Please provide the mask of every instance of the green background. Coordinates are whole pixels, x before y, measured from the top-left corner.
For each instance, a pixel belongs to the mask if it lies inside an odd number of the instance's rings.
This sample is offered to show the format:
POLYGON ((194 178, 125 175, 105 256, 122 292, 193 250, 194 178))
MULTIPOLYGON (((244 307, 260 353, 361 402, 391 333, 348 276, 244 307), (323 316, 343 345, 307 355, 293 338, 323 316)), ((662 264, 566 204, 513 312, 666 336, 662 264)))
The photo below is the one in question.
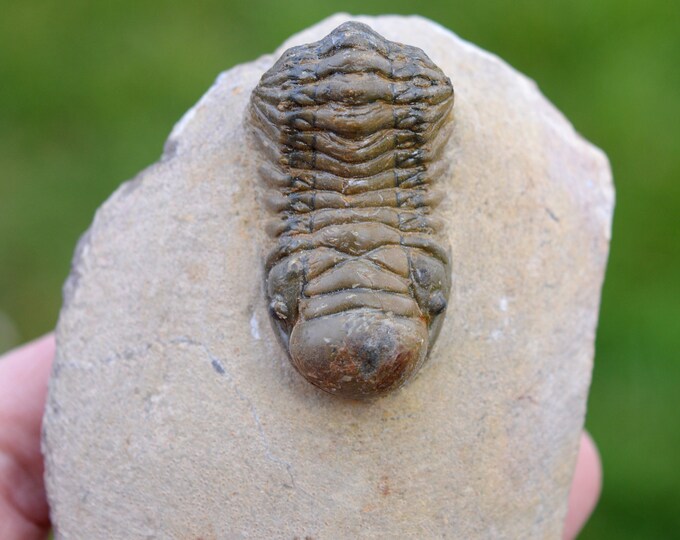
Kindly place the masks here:
POLYGON ((612 248, 604 292, 587 425, 602 451, 605 469, 603 499, 581 538, 652 539, 678 537, 680 530, 680 359, 680 256, 678 248, 680 201, 680 11, 672 1, 492 1, 484 2, 324 1, 248 2, 50 1, 0 1, 0 352, 53 328, 60 304, 60 292, 76 240, 87 227, 97 206, 123 181, 157 159, 171 126, 205 91, 220 71, 274 50, 286 37, 334 12, 423 14, 496 54, 537 81, 544 93, 564 112, 582 134, 609 153, 618 196, 612 248))

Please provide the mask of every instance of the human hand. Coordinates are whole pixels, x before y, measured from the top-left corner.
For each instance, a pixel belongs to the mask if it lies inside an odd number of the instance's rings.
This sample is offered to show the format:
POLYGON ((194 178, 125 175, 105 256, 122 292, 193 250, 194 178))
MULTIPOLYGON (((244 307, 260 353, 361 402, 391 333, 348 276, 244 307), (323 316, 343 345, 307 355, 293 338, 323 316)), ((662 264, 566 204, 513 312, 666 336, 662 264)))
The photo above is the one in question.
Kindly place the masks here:
POLYGON ((581 438, 581 442, 568 502, 568 508, 563 535, 563 540, 572 540, 576 537, 592 513, 598 501, 601 489, 602 477, 601 462, 597 448, 588 433, 584 432, 581 438))
POLYGON ((41 423, 46 397, 48 380, 55 348, 53 333, 49 334, 0 357, 0 540, 34 540, 46 538, 50 528, 48 507, 43 479, 43 461, 40 448, 41 423))
MULTIPOLYGON (((43 479, 43 463, 40 447, 41 421, 46 398, 47 384, 55 347, 53 334, 49 334, 0 357, 0 539, 5 540, 44 540, 49 532, 49 514, 43 479)), ((564 540, 574 539, 594 509, 600 492, 601 478, 600 460, 594 444, 588 435, 584 433, 582 440, 573 482, 569 498, 569 507, 565 524, 564 540)))

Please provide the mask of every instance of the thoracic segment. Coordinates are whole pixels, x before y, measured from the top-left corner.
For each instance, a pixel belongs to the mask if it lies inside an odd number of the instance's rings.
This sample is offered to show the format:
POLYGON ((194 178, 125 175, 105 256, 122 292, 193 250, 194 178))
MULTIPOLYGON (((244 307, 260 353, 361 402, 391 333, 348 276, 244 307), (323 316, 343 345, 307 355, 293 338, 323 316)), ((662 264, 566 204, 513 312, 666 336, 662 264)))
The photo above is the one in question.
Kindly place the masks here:
POLYGON ((399 386, 420 367, 436 338, 449 295, 450 279, 448 252, 436 235, 440 224, 431 214, 441 198, 432 186, 447 168, 439 158, 448 136, 453 95, 450 81, 419 49, 387 41, 364 24, 346 23, 319 42, 289 49, 263 77, 252 95, 250 109, 252 129, 265 159, 259 172, 268 190, 264 202, 275 217, 266 228, 277 243, 266 260, 267 293, 274 322, 296 368, 311 382, 327 391, 352 397, 371 397, 399 386))

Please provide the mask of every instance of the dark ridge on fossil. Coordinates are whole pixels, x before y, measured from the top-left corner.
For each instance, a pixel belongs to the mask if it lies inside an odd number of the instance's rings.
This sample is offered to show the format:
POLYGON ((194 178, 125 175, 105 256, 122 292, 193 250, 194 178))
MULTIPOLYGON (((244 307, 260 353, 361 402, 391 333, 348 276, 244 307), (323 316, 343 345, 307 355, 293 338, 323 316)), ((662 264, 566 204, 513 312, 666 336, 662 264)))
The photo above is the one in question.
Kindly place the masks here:
POLYGON ((264 159, 259 173, 268 189, 264 202, 274 215, 266 230, 277 243, 266 259, 267 291, 271 317, 294 366, 309 382, 333 394, 356 398, 376 396, 399 387, 420 368, 439 333, 451 288, 448 249, 438 236, 439 224, 433 213, 440 199, 433 186, 447 168, 440 156, 450 132, 453 91, 449 78, 419 49, 387 40, 362 23, 347 22, 318 42, 291 48, 263 76, 250 98, 250 124, 264 159))

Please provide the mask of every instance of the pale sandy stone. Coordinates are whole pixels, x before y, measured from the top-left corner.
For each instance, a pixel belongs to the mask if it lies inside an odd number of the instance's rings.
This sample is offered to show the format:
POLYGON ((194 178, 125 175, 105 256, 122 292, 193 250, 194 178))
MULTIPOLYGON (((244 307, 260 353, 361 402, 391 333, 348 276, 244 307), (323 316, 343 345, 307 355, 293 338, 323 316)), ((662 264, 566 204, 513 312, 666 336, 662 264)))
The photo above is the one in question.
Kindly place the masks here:
POLYGON ((421 47, 451 77, 456 91, 455 128, 447 153, 453 172, 445 181, 450 200, 444 207, 453 254, 453 291, 446 322, 429 363, 406 388, 372 403, 346 402, 317 391, 292 370, 269 325, 262 292, 262 214, 256 198, 256 156, 243 130, 244 107, 260 76, 287 46, 319 39, 349 17, 339 14, 293 37, 274 54, 227 71, 173 130, 161 160, 118 190, 98 212, 75 257, 58 328, 58 349, 43 432, 49 497, 58 539, 236 538, 559 538, 589 386, 599 299, 608 248, 613 201, 610 170, 604 154, 583 140, 530 81, 498 59, 419 17, 359 17, 389 39, 421 47))

